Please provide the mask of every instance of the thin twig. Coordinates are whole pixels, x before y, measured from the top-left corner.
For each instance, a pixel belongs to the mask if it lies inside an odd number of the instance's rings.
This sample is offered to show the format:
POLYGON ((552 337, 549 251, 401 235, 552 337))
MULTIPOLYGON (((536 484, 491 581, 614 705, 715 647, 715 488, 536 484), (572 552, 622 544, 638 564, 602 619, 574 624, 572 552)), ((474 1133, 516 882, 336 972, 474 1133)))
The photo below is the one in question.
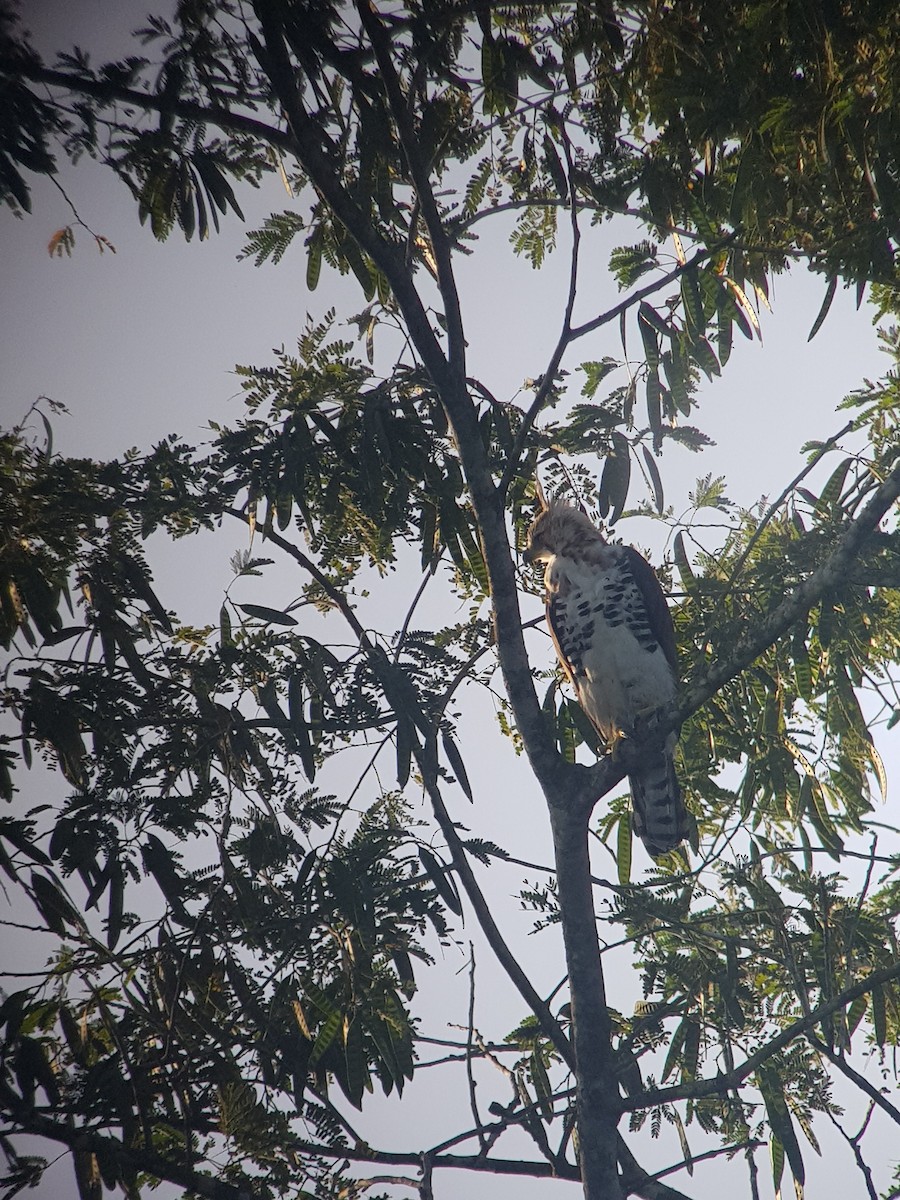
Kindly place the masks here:
POLYGON ((874 1186, 872 1172, 862 1155, 859 1143, 863 1132, 875 1105, 870 1105, 863 1128, 857 1136, 851 1137, 829 1109, 827 1114, 832 1123, 850 1147, 857 1165, 864 1179, 867 1192, 870 1200, 878 1200, 878 1194, 874 1186))
POLYGON ((487 1151, 487 1141, 482 1126, 482 1122, 478 1109, 476 1091, 476 1083, 473 1070, 473 1053, 475 1006, 475 959, 474 946, 470 940, 469 947, 470 954, 469 965, 469 996, 466 1050, 466 1069, 469 1091, 470 1105, 482 1153, 487 1151))
POLYGON ((900 1126, 900 1110, 888 1100, 886 1096, 848 1063, 845 1057, 835 1052, 823 1041, 810 1032, 806 1032, 806 1039, 848 1079, 867 1095, 872 1103, 882 1109, 896 1124, 900 1126))
POLYGON ((722 599, 728 595, 751 553, 768 525, 789 496, 839 440, 852 430, 856 424, 855 420, 850 420, 841 430, 824 442, 806 465, 784 489, 777 499, 772 503, 758 524, 746 547, 738 559, 724 587, 722 599))

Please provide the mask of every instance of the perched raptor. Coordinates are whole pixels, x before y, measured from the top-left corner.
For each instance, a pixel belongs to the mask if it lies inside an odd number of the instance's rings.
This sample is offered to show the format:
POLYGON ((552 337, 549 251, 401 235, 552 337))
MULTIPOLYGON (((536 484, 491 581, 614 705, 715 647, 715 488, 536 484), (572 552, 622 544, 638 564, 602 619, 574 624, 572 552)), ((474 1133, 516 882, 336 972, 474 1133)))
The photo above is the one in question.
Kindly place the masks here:
MULTIPOLYGON (((666 600, 652 567, 632 548, 608 544, 586 515, 570 506, 555 500, 538 515, 529 532, 525 557, 527 562, 545 561, 546 609, 550 631, 561 662, 574 687, 578 703, 605 740, 614 747, 619 736, 633 735, 642 718, 675 700, 677 667, 674 631, 666 600)), ((674 767, 675 732, 670 733, 663 745, 649 751, 629 777, 633 807, 633 828, 654 858, 676 847, 687 834, 687 817, 674 767)))

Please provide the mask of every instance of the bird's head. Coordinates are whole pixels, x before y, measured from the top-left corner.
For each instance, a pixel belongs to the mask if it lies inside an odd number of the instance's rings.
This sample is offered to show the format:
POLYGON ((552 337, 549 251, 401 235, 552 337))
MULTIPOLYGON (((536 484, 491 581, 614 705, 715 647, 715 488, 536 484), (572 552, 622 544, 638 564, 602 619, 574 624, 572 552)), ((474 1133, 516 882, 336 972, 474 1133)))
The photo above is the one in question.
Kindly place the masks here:
POLYGON ((558 554, 564 554, 583 548, 586 542, 602 541, 600 533, 586 515, 578 509, 559 501, 553 501, 538 514, 529 530, 523 557, 528 564, 549 560, 558 554))

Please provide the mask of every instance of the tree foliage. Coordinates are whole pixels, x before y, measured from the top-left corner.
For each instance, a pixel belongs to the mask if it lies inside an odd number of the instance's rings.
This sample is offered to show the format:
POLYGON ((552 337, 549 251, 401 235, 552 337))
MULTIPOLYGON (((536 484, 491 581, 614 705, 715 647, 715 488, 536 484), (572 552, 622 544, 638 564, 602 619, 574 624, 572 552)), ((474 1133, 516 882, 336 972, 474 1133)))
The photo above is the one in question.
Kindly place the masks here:
MULTIPOLYGON (((30 177, 87 152, 123 180, 154 236, 204 237, 241 213, 239 190, 280 174, 294 200, 247 235, 246 257, 276 261, 302 247, 310 291, 332 270, 355 278, 364 301, 350 341, 333 310, 309 321, 295 351, 242 371, 246 413, 200 447, 173 438, 117 461, 76 460, 53 452, 50 413, 39 407, 1 439, 0 633, 6 650, 0 857, 17 921, 42 930, 50 961, 38 978, 7 978, 0 1013, 0 1106, 8 1195, 40 1178, 45 1163, 18 1136, 29 1133, 70 1148, 82 1198, 118 1187, 135 1198, 161 1180, 210 1197, 370 1194, 401 1166, 424 1198, 444 1167, 578 1180, 591 1200, 685 1195, 635 1159, 633 1130, 674 1125, 688 1175, 704 1156, 742 1157, 755 1196, 759 1148, 768 1143, 776 1188, 786 1166, 800 1191, 825 1118, 840 1123, 832 1082, 840 1076, 893 1122, 900 1112, 858 1069, 864 1048, 885 1063, 900 1030, 896 860, 884 769, 872 730, 897 721, 900 536, 888 515, 900 492, 898 333, 882 331, 895 368, 844 401, 844 429, 807 446, 807 465, 771 506, 729 504, 721 478, 700 480, 688 518, 674 518, 664 493, 665 452, 672 442, 702 449, 697 383, 726 369, 735 333, 755 339, 773 275, 799 260, 823 277, 822 326, 839 283, 869 290, 882 315, 896 308, 898 9, 886 3, 487 4, 189 0, 172 19, 150 17, 127 60, 95 66, 81 49, 43 63, 11 17, 2 20, 0 195, 27 211, 30 177), (608 754, 542 656, 526 653, 520 600, 541 587, 517 562, 540 468, 546 481, 628 536, 626 516, 642 511, 667 524, 684 685, 678 711, 660 714, 653 737, 681 725, 680 769, 697 837, 636 880, 627 804, 609 796, 642 746, 608 754), (443 1068, 498 1065, 513 1094, 474 1122, 447 1143, 407 1154, 366 1144, 352 1122, 375 1088, 398 1097, 422 1069, 429 1031, 416 988, 465 913, 472 916, 522 1002, 518 1026, 481 1032, 470 1023, 443 1068), (466 835, 464 804, 475 799, 459 717, 485 691, 499 715, 498 761, 523 749, 549 808, 555 861, 549 881, 522 891, 539 924, 561 927, 569 973, 563 991, 545 999, 509 948, 482 889, 506 849, 466 835), (511 219, 511 249, 538 268, 564 245, 572 265, 556 348, 523 403, 470 376, 455 264, 511 219), (201 629, 180 621, 147 559, 150 534, 192 537, 227 524, 246 533, 234 576, 261 579, 254 604, 225 597, 201 629), (634 230, 608 261, 621 301, 584 319, 584 247, 614 214, 634 230), (413 608, 370 629, 359 597, 393 570, 422 578, 413 608), (643 1001, 627 1016, 607 1004, 604 981, 613 943, 624 944, 643 1001), (37 804, 23 763, 61 775, 60 803, 37 804), (610 848, 614 878, 592 877, 588 838, 610 848), (420 628, 415 605, 427 588, 447 615, 420 628), (271 583, 288 562, 298 583, 289 601, 271 583), (596 333, 604 357, 578 360, 579 343, 596 333), (723 533, 704 544, 700 518, 713 511, 723 533)), ((852 1143, 869 1195, 876 1194, 859 1136, 852 1143)))

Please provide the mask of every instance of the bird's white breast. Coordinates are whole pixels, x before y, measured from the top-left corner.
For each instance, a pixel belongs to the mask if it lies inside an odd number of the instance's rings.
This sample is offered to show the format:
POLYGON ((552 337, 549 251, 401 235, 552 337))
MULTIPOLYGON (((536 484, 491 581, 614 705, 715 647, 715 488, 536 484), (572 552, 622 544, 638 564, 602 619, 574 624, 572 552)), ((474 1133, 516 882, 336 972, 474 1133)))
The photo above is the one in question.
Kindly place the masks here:
POLYGON ((593 723, 611 740, 620 732, 631 732, 638 718, 675 699, 675 677, 662 649, 649 627, 642 594, 613 547, 604 547, 596 562, 557 556, 549 561, 545 577, 559 643, 573 676, 579 702, 593 723))

